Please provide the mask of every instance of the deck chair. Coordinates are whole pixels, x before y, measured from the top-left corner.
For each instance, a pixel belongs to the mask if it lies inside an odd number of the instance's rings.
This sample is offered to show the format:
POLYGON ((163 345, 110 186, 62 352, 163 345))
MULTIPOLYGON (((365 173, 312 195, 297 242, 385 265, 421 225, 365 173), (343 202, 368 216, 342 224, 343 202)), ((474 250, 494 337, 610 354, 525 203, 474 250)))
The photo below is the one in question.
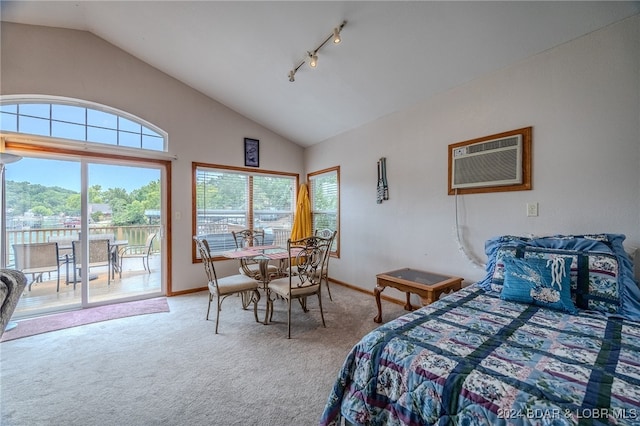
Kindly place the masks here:
POLYGON ((157 233, 152 233, 147 236, 145 243, 142 245, 128 245, 121 249, 118 255, 119 261, 119 272, 121 276, 123 260, 126 258, 138 258, 142 259, 143 267, 149 273, 151 273, 149 258, 152 252, 154 239, 157 237, 157 233))
POLYGON ((58 244, 55 242, 48 242, 46 243, 13 244, 13 248, 15 257, 15 267, 26 275, 31 274, 32 280, 28 285, 28 290, 31 291, 31 285, 35 282, 42 282, 42 277, 44 273, 57 272, 57 292, 59 292, 60 278, 60 265, 65 262, 59 258, 58 244))
MULTIPOLYGON (((88 267, 107 266, 108 286, 110 284, 112 273, 111 267, 112 253, 112 249, 108 239, 93 239, 89 241, 89 252, 88 267)), ((74 280, 74 290, 77 280, 77 270, 82 267, 84 253, 82 241, 72 241, 73 261, 74 266, 73 270, 74 280)))

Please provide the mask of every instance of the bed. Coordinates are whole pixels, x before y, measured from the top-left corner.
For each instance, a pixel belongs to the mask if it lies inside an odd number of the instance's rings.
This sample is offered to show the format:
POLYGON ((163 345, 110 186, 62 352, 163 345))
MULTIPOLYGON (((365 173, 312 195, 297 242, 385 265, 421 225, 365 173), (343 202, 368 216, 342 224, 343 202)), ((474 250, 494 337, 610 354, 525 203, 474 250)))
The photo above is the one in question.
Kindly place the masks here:
POLYGON ((430 305, 404 315, 374 330, 361 339, 348 354, 326 403, 320 424, 393 425, 596 424, 640 425, 640 289, 633 277, 632 265, 622 246, 624 235, 601 234, 536 238, 501 236, 486 242, 487 273, 484 279, 430 305))

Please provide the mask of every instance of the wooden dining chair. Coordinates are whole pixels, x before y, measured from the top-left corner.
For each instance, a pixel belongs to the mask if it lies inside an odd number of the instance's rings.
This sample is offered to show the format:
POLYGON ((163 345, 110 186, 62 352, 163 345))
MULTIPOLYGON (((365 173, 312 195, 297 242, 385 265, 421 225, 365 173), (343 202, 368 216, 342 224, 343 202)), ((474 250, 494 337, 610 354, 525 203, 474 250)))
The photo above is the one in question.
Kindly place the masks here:
POLYGON ((210 309, 214 296, 217 300, 216 319, 215 333, 218 334, 219 317, 222 303, 229 295, 239 294, 242 298, 242 306, 245 310, 251 302, 254 304, 254 314, 256 322, 259 322, 257 314, 257 304, 260 298, 258 290, 258 281, 244 274, 240 274, 219 278, 216 273, 213 259, 211 256, 209 246, 206 239, 193 236, 193 239, 199 252, 205 271, 208 280, 209 298, 206 320, 209 320, 210 309))
POLYGON ((323 327, 326 327, 322 306, 321 289, 321 273, 327 260, 328 254, 330 249, 331 239, 313 236, 293 241, 289 239, 287 245, 291 262, 291 272, 287 277, 275 279, 269 282, 267 296, 267 306, 268 316, 271 321, 273 313, 273 301, 270 297, 271 293, 286 300, 288 308, 288 338, 291 338, 291 322, 292 300, 298 299, 304 312, 308 312, 306 299, 310 296, 317 295, 323 327))

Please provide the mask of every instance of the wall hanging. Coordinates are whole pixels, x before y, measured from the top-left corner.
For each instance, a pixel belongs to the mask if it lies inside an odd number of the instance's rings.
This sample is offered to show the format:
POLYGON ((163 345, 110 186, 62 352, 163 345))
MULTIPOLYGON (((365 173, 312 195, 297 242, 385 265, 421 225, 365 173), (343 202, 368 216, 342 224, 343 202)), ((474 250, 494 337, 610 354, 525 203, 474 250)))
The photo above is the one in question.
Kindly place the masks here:
POLYGON ((248 138, 244 138, 245 160, 245 166, 259 167, 259 140, 248 138))
POLYGON ((383 157, 378 160, 377 165, 378 170, 377 193, 377 203, 380 204, 385 200, 389 199, 388 181, 386 175, 386 159, 387 158, 383 157))

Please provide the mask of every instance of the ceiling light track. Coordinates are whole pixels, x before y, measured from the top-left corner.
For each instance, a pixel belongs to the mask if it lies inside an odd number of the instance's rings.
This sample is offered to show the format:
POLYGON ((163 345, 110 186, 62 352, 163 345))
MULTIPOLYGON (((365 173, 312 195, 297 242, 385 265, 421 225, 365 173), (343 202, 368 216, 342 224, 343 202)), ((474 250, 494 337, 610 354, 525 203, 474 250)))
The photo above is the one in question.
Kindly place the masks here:
POLYGON ((316 68, 318 61, 318 53, 323 46, 331 40, 333 40, 333 44, 337 44, 341 42, 341 38, 340 33, 347 22, 345 19, 339 26, 334 28, 332 34, 327 37, 317 48, 312 51, 307 51, 307 54, 303 60, 295 67, 289 72, 288 76, 290 82, 295 82, 295 75, 302 66, 308 61, 311 68, 316 68))

